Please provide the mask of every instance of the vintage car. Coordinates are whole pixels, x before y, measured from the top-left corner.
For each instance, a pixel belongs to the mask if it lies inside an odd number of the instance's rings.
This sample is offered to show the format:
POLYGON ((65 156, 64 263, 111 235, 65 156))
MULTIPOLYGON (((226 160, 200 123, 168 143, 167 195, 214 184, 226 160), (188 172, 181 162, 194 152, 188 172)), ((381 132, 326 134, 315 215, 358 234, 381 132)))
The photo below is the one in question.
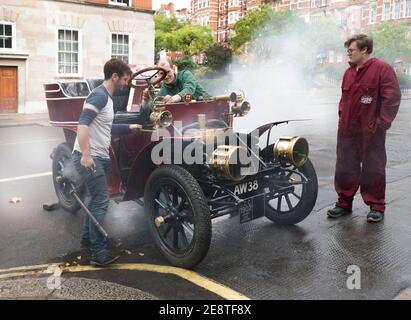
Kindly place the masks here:
MULTIPOLYGON (((164 104, 161 97, 156 96, 158 91, 156 87, 165 76, 165 70, 157 67, 143 69, 133 74, 128 90, 114 95, 115 123, 143 123, 141 131, 119 137, 113 135, 110 150, 112 172, 110 177, 109 192, 112 198, 118 201, 135 201, 144 208, 151 232, 159 249, 172 265, 190 269, 203 260, 209 249, 212 232, 212 219, 227 215, 241 224, 263 216, 276 223, 290 225, 298 223, 307 217, 314 207, 317 198, 318 184, 315 170, 308 157, 308 144, 305 138, 297 136, 281 137, 274 143, 270 142, 271 131, 277 125, 291 120, 268 123, 247 134, 239 134, 232 129, 235 118, 246 115, 250 108, 242 93, 203 97, 196 102, 189 96, 184 97, 184 102, 164 104), (154 107, 147 112, 140 110, 143 90, 148 91, 154 107)), ((45 92, 51 124, 64 130, 66 142, 59 145, 53 152, 52 168, 54 185, 61 207, 70 212, 76 212, 80 207, 73 197, 64 175, 65 168, 72 167, 71 160, 72 148, 75 140, 78 121, 86 96, 103 81, 94 79, 81 82, 45 84, 45 92)))

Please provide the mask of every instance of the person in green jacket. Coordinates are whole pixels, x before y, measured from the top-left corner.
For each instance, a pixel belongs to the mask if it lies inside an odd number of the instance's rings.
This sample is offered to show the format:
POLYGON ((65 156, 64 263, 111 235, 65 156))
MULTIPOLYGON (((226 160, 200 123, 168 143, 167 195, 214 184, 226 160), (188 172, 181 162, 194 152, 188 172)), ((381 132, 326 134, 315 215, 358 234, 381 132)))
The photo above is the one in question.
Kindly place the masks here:
MULTIPOLYGON (((167 74, 164 80, 160 90, 157 96, 163 97, 163 102, 167 104, 168 103, 175 103, 183 101, 185 94, 191 94, 193 100, 200 100, 204 98, 207 94, 190 71, 186 70, 177 73, 174 71, 173 64, 171 59, 163 59, 158 62, 157 66, 162 68, 166 70, 167 74)), ((144 95, 142 100, 143 106, 146 106, 148 101, 148 95, 144 95)))

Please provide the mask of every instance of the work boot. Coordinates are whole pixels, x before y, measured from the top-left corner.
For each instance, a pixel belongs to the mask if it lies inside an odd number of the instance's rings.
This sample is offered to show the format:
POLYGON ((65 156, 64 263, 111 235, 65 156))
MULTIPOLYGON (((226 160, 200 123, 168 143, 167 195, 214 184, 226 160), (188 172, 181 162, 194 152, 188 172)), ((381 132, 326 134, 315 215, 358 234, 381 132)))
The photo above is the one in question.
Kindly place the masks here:
POLYGON ((104 249, 94 254, 93 253, 90 261, 90 265, 103 267, 108 265, 116 261, 120 256, 118 255, 113 255, 109 250, 105 249, 104 249))
POLYGON ((336 206, 332 209, 328 210, 327 215, 331 218, 338 218, 342 216, 347 215, 352 213, 352 210, 345 209, 338 206, 336 206))
POLYGON ((384 217, 384 213, 378 211, 372 210, 368 213, 367 217, 367 221, 370 222, 378 222, 382 221, 384 217))

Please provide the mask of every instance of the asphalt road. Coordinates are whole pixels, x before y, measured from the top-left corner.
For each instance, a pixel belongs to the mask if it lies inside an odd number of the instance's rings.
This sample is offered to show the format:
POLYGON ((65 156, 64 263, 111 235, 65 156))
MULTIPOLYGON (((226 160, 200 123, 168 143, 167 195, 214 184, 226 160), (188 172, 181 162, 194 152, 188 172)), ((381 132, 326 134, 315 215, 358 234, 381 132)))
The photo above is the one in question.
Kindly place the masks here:
MULTIPOLYGON (((277 127, 274 135, 298 134, 306 137, 310 144, 310 157, 316 169, 320 186, 317 204, 312 214, 299 225, 287 228, 275 225, 265 218, 241 225, 235 219, 221 218, 213 222, 213 239, 208 255, 195 271, 253 299, 368 298, 391 298, 402 289, 411 284, 411 270, 407 265, 411 255, 406 243, 410 240, 403 221, 397 217, 379 225, 370 226, 364 222, 366 210, 359 199, 356 203, 356 215, 340 221, 330 221, 325 218, 326 209, 336 201, 332 185, 335 159, 336 116, 335 103, 310 104, 293 114, 295 119, 311 118, 311 121, 295 122, 277 127), (353 292, 346 288, 346 268, 351 264, 365 265, 364 289, 353 292), (368 248, 373 241, 380 249, 371 253, 368 248)), ((55 146, 64 141, 63 130, 46 126, 32 125, 2 127, 0 122, 0 269, 63 261, 71 264, 79 254, 79 237, 84 213, 70 214, 60 209, 49 212, 42 210, 42 204, 55 198, 51 176, 51 160, 49 156, 55 146), (23 200, 17 204, 8 202, 14 196, 23 200)), ((120 263, 143 263, 168 266, 167 262, 156 248, 149 233, 141 207, 132 202, 117 203, 111 202, 107 219, 107 229, 114 237, 122 239, 131 254, 122 257, 120 263)), ((184 280, 178 276, 142 271, 122 271, 108 270, 103 272, 89 271, 69 276, 101 280, 143 290, 161 299, 219 299, 219 295, 184 280)), ((411 164, 411 100, 404 100, 397 118, 388 135, 387 143, 388 159, 388 180, 393 183, 386 193, 394 208, 405 216, 409 208, 401 195, 406 194, 411 186, 409 180, 411 164)), ((255 112, 238 122, 237 126, 250 130, 262 121, 260 112, 255 112)), ((273 109, 264 114, 264 119, 278 119, 273 109)))

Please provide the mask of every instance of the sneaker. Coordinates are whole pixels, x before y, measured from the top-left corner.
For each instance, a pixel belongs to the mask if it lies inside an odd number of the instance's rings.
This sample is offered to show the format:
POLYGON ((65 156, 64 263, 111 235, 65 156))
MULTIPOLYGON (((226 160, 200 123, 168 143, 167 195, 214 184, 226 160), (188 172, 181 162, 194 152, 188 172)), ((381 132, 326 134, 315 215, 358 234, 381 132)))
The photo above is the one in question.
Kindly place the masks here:
POLYGON ((90 265, 95 266, 106 266, 116 261, 121 256, 117 255, 114 255, 107 250, 108 249, 103 249, 97 253, 92 255, 90 262, 90 265))
POLYGON ((328 210, 327 215, 331 218, 338 218, 342 216, 347 215, 352 213, 352 210, 345 209, 337 206, 336 206, 332 209, 328 210))
POLYGON ((367 217, 367 221, 370 222, 378 222, 382 221, 384 217, 384 213, 378 211, 372 210, 368 213, 367 217))

